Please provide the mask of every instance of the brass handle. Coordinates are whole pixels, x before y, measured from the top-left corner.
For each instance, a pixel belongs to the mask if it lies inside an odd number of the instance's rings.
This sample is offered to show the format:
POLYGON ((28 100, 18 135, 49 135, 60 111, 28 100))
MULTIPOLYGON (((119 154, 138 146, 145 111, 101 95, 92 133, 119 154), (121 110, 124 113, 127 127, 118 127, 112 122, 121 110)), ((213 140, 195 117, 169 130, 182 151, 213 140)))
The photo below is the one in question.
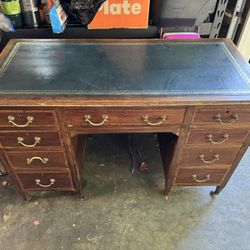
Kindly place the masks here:
POLYGON ((55 179, 50 179, 50 184, 45 185, 40 183, 42 181, 39 179, 35 179, 36 185, 37 185, 41 187, 46 188, 51 186, 54 185, 55 181, 55 179))
POLYGON ((231 119, 227 121, 223 121, 220 114, 215 114, 214 118, 220 123, 220 124, 225 125, 231 124, 238 120, 238 114, 236 113, 235 115, 234 113, 231 117, 231 119))
POLYGON ((198 157, 203 163, 208 164, 214 163, 214 162, 219 160, 219 155, 217 154, 214 155, 214 159, 213 159, 209 161, 210 160, 206 160, 205 161, 204 156, 203 154, 199 155, 198 157))
POLYGON ((39 160, 44 164, 46 164, 48 162, 48 158, 44 158, 36 156, 35 156, 31 158, 27 158, 27 164, 31 164, 33 160, 39 160))
POLYGON ((216 145, 224 143, 227 139, 228 141, 229 135, 227 134, 223 134, 223 139, 220 141, 214 141, 213 139, 213 135, 209 134, 208 136, 207 134, 207 138, 211 143, 216 145))
POLYGON ((206 178, 204 179, 199 179, 198 180, 197 175, 193 174, 195 175, 192 175, 192 178, 198 183, 202 183, 206 182, 210 180, 210 175, 206 175, 206 178))
POLYGON ((91 115, 86 115, 84 116, 85 122, 87 122, 93 126, 97 126, 95 127, 100 126, 101 126, 106 122, 107 122, 109 117, 107 116, 109 115, 102 115, 102 120, 103 118, 102 122, 98 123, 94 123, 89 119, 91 119, 91 115))
POLYGON ((15 121, 15 117, 11 115, 9 115, 8 118, 8 122, 12 124, 17 127, 26 127, 34 121, 34 117, 32 116, 27 116, 27 122, 25 124, 19 125, 21 124, 17 124, 13 121, 15 121))
POLYGON ((157 126, 163 124, 161 123, 167 120, 167 116, 166 115, 162 115, 160 116, 161 120, 159 122, 155 122, 155 123, 149 121, 149 116, 147 115, 143 115, 142 117, 144 121, 145 122, 150 125, 153 126, 157 126))
POLYGON ((34 137, 35 143, 30 145, 26 144, 22 141, 24 141, 24 138, 22 137, 18 137, 17 140, 18 143, 25 147, 34 147, 41 142, 41 138, 39 137, 34 137))

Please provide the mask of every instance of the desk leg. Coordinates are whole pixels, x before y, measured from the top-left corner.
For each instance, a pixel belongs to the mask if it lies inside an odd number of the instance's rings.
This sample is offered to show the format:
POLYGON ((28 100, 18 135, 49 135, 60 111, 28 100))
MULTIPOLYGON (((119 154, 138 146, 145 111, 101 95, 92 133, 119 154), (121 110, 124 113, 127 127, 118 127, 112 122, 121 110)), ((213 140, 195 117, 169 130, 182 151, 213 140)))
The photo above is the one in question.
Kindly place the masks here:
POLYGON ((237 167, 239 163, 244 155, 250 144, 250 136, 249 134, 243 145, 239 151, 234 161, 232 166, 227 174, 227 175, 222 184, 216 187, 215 191, 211 191, 210 194, 212 197, 216 195, 219 195, 220 193, 224 188, 227 184, 237 167))
POLYGON ((13 170, 9 164, 3 151, 4 150, 0 150, 0 160, 1 168, 5 169, 4 170, 4 172, 1 172, 1 174, 8 175, 9 180, 10 178, 11 185, 13 185, 15 189, 21 196, 25 201, 29 201, 31 198, 31 196, 27 193, 24 191, 19 182, 13 170))
POLYGON ((80 189, 78 194, 80 199, 84 200, 85 198, 85 196, 83 192, 84 186, 81 180, 80 185, 80 189))
POLYGON ((81 178, 82 174, 81 173, 83 170, 83 166, 85 151, 86 139, 85 135, 80 134, 75 131, 69 129, 65 121, 66 119, 65 115, 67 115, 62 110, 58 110, 57 113, 58 122, 59 126, 65 151, 71 172, 72 176, 73 183, 75 190, 80 197, 80 198, 84 197, 82 193, 82 185, 81 178))
POLYGON ((211 191, 210 194, 212 197, 216 195, 219 195, 221 191, 222 191, 225 186, 226 185, 220 185, 222 186, 217 186, 215 190, 216 191, 211 191))
POLYGON ((79 197, 82 199, 84 199, 83 189, 85 185, 85 183, 86 182, 82 181, 82 174, 83 170, 85 153, 86 145, 86 136, 82 135, 78 135, 71 138, 71 145, 70 145, 73 152, 72 157, 73 155, 74 164, 73 168, 75 169, 78 174, 77 178, 75 180, 76 183, 78 183, 78 189, 79 197))
POLYGON ((171 165, 173 157, 175 150, 176 145, 178 138, 176 135, 172 134, 168 133, 170 134, 158 134, 158 138, 160 151, 162 160, 164 174, 165 180, 165 184, 164 193, 166 200, 168 199, 168 195, 172 187, 171 180, 170 182, 170 177, 172 172, 171 165))
POLYGON ((7 173, 1 161, 0 162, 0 176, 4 176, 8 174, 7 173))

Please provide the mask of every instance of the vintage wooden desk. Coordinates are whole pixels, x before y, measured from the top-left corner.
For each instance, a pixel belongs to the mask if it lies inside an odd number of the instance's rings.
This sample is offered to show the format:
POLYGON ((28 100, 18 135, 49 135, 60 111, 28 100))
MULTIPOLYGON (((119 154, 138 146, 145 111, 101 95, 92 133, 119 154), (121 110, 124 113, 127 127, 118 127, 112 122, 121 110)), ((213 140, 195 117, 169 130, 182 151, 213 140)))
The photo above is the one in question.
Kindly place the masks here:
POLYGON ((157 133, 158 135, 165 177, 165 192, 166 198, 172 186, 195 186, 208 185, 217 186, 213 194, 219 194, 230 178, 245 152, 250 142, 250 67, 244 62, 234 46, 227 40, 178 41, 168 42, 159 40, 123 41, 49 40, 11 40, 1 55, 0 82, 0 158, 18 190, 27 200, 29 191, 52 190, 81 192, 80 174, 82 170, 83 155, 85 144, 83 135, 101 133, 157 133))

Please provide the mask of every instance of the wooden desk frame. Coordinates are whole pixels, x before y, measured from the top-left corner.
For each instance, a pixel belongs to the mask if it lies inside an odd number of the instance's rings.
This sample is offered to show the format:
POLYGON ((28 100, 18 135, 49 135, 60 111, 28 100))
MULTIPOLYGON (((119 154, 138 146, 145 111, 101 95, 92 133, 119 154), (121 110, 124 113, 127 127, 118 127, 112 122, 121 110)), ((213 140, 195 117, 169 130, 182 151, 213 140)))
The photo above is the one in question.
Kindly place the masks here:
MULTIPOLYGON (((29 199, 28 191, 52 190, 63 191, 74 191, 81 194, 81 173, 84 157, 85 141, 83 135, 101 133, 158 133, 165 180, 164 194, 167 199, 172 186, 203 185, 217 186, 213 194, 219 194, 226 185, 248 147, 250 140, 249 132, 250 126, 250 96, 200 96, 134 97, 53 97, 48 96, 42 97, 30 97, 19 95, 17 96, 0 96, 0 122, 2 113, 6 117, 15 114, 23 117, 32 113, 39 116, 47 112, 53 116, 54 122, 52 126, 42 122, 38 125, 33 127, 18 128, 6 120, 6 124, 0 125, 0 133, 5 139, 22 132, 30 134, 56 132, 59 136, 60 145, 45 144, 47 151, 65 152, 65 167, 56 167, 44 170, 41 166, 33 169, 27 169, 23 166, 15 167, 9 155, 12 155, 37 151, 41 152, 45 149, 41 146, 29 149, 11 145, 6 146, 4 141, 0 139, 0 157, 17 190, 25 199, 29 199), (213 157, 208 159, 200 159, 204 164, 197 165, 196 160, 191 160, 183 163, 184 151, 196 152, 197 147, 213 152, 218 149, 222 152, 233 152, 236 156, 229 162, 225 161, 221 166, 213 157), (222 131, 221 135, 229 132, 230 140, 225 140, 225 144, 216 145, 209 140, 192 145, 187 143, 191 131, 200 132, 202 138, 210 133, 211 127, 222 131), (74 120, 71 116, 75 111, 82 115, 94 114, 98 113, 98 117, 94 117, 94 123, 102 123, 101 111, 103 116, 108 112, 109 116, 118 115, 115 126, 106 126, 105 122, 100 126, 94 126, 83 120, 83 126, 75 125, 74 120), (182 112, 174 118, 178 121, 169 124, 162 120, 159 126, 150 125, 148 121, 143 120, 143 116, 152 113, 152 123, 159 123, 161 115, 175 114, 177 110, 182 112), (40 180, 35 184, 42 185, 36 187, 33 179, 27 175, 32 176, 37 174, 43 178, 48 177, 50 181, 54 174, 60 175, 59 180, 60 185, 55 187, 54 182, 41 184, 40 180), (119 117, 123 118, 130 114, 138 117, 137 124, 124 123, 119 124, 119 117), (221 114, 226 124, 221 124, 215 118, 215 114, 221 114), (210 117, 211 121, 203 120, 205 114, 210 117), (194 181, 190 181, 190 175, 187 179, 187 172, 193 177, 194 181), (191 173, 191 169, 197 170, 199 174, 191 173), (171 137, 163 133, 173 133, 171 137), (204 180, 205 176, 209 176, 208 181, 204 180), (237 119, 231 118, 237 113, 237 119), (201 119, 195 121, 196 115, 201 119)), ((243 70, 247 69, 247 65, 231 42, 227 41, 229 48, 238 58, 243 70)), ((0 56, 0 62, 4 60, 18 40, 11 40, 0 56)), ((64 42, 80 41, 71 39, 64 42)), ((91 42, 97 43, 101 40, 92 40, 91 42)))

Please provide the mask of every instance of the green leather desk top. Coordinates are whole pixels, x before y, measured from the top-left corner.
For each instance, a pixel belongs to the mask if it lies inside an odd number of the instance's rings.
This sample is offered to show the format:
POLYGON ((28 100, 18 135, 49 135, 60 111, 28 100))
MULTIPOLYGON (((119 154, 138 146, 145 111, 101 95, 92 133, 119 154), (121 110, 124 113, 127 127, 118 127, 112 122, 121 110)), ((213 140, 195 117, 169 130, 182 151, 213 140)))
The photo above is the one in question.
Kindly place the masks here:
POLYGON ((162 41, 118 41, 104 42, 58 41, 31 41, 16 41, 7 57, 0 62, 0 95, 57 96, 132 96, 165 96, 210 95, 250 95, 250 70, 247 64, 238 59, 233 50, 226 41, 221 40, 215 41, 170 42, 162 41))

